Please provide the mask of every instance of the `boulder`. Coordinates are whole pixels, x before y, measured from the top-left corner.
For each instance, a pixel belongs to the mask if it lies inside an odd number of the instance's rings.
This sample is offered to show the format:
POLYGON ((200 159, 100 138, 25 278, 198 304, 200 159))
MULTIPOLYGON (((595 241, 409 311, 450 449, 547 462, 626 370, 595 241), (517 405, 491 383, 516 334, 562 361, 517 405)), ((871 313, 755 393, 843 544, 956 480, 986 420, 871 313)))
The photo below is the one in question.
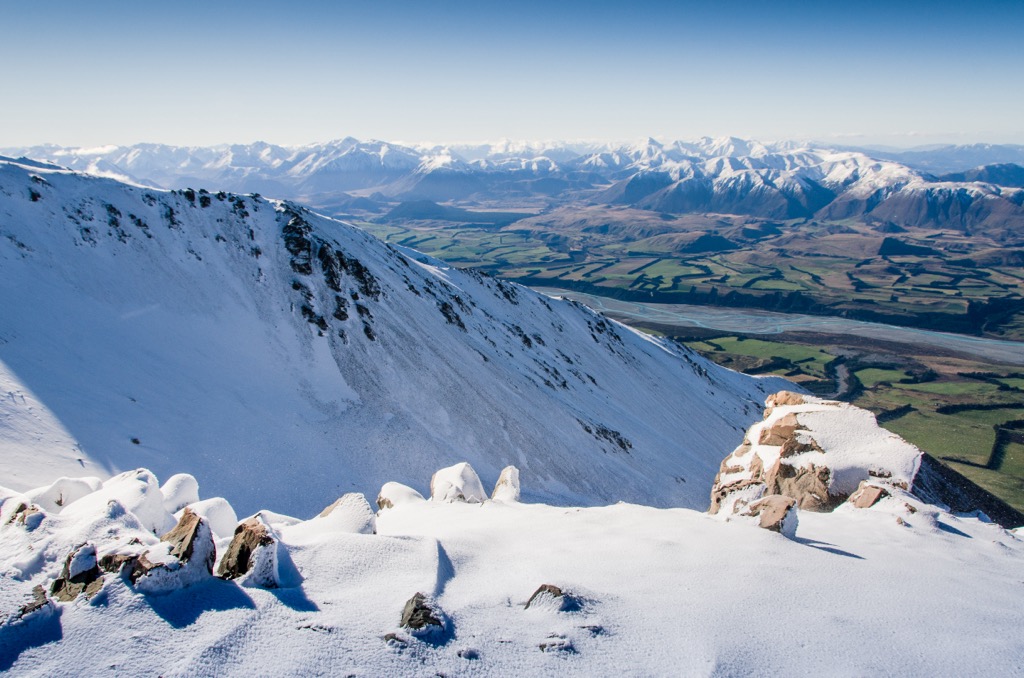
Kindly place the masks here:
POLYGON ((400 624, 403 628, 407 628, 415 632, 424 632, 441 631, 445 630, 444 616, 422 593, 418 592, 406 602, 402 614, 400 624))
POLYGON ((479 478, 473 468, 467 462, 463 462, 437 471, 431 479, 431 500, 435 501, 452 503, 457 502, 482 503, 487 497, 479 478))
POLYGON ((514 466, 509 465, 503 469, 491 495, 491 499, 506 502, 518 502, 520 497, 520 489, 519 470, 514 466))
POLYGON ((413 503, 426 500, 419 492, 412 488, 397 482, 388 482, 383 485, 378 495, 376 502, 379 510, 382 510, 405 504, 413 503))
POLYGON ((86 543, 79 546, 67 556, 60 575, 51 585, 50 594, 60 601, 68 603, 84 593, 88 598, 101 591, 103 584, 102 573, 98 564, 96 548, 93 544, 86 543))
POLYGON ((99 489, 102 485, 102 481, 95 477, 74 478, 62 477, 55 481, 51 485, 28 492, 25 496, 29 503, 38 506, 47 512, 58 513, 64 507, 99 489))
POLYGON ((347 493, 326 508, 312 521, 316 523, 318 527, 328 527, 333 531, 369 534, 376 534, 376 517, 364 495, 360 493, 347 493))
POLYGON ((242 579, 242 584, 275 589, 279 584, 277 553, 278 541, 273 530, 259 514, 240 523, 236 528, 231 542, 218 567, 218 576, 225 579, 242 579))
POLYGON ((795 499, 777 494, 767 496, 749 505, 744 515, 759 517, 759 527, 779 533, 790 538, 795 537, 798 522, 795 499))
POLYGON ((854 494, 850 496, 848 502, 857 508, 869 508, 877 503, 885 497, 890 496, 890 492, 884 488, 862 481, 854 494))

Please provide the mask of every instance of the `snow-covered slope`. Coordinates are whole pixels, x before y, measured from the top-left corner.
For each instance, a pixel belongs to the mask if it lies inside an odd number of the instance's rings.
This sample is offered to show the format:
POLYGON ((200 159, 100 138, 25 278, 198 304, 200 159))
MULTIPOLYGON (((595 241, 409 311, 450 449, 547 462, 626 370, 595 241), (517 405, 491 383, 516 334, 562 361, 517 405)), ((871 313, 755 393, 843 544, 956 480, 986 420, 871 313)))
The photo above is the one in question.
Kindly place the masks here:
POLYGON ((1024 660, 1024 596, 1020 582, 1024 541, 978 516, 955 516, 897 489, 866 509, 847 502, 831 513, 802 512, 794 539, 757 527, 756 521, 717 518, 687 509, 658 509, 630 504, 585 508, 564 508, 510 501, 471 503, 426 500, 405 488, 385 487, 397 503, 373 516, 363 497, 346 495, 328 515, 302 521, 265 510, 244 524, 262 538, 243 577, 222 568, 241 539, 185 508, 176 529, 159 541, 148 526, 165 529, 175 521, 165 506, 176 492, 162 492, 153 474, 142 470, 84 488, 71 499, 68 480, 18 498, 0 490, 0 667, 20 676, 82 675, 247 676, 365 675, 370 676, 477 675, 583 676, 914 675, 926 676, 1017 675, 1024 660), (431 621, 416 629, 406 612, 417 599, 431 621), (41 513, 18 512, 28 498, 46 505, 41 513), (68 495, 63 507, 45 500, 59 490, 68 495))
POLYGON ((208 493, 227 497, 243 513, 267 505, 305 517, 346 490, 373 491, 387 479, 417 485, 440 465, 468 459, 488 483, 508 464, 519 466, 528 498, 584 505, 625 499, 657 506, 703 506, 721 457, 759 414, 764 395, 780 385, 723 370, 681 348, 647 338, 581 307, 468 271, 451 269, 394 249, 350 226, 259 197, 186 191, 166 193, 35 164, 3 161, 0 170, 0 484, 22 490, 60 475, 105 475, 144 465, 163 477, 182 471, 195 475, 208 493))

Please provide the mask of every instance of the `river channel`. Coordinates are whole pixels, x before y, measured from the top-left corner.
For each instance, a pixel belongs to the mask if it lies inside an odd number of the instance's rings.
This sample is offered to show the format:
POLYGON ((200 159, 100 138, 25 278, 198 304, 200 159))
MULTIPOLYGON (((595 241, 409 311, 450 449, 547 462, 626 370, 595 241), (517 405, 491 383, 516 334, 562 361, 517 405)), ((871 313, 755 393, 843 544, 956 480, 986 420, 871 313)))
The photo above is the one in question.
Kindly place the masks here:
POLYGON ((788 314, 746 309, 735 309, 688 305, 632 302, 554 288, 536 287, 537 291, 550 296, 558 296, 576 300, 612 317, 686 327, 697 327, 749 334, 778 334, 788 332, 812 332, 837 335, 850 335, 891 342, 931 346, 974 356, 998 363, 1013 365, 1024 365, 1024 342, 1015 342, 874 323, 835 317, 788 314))

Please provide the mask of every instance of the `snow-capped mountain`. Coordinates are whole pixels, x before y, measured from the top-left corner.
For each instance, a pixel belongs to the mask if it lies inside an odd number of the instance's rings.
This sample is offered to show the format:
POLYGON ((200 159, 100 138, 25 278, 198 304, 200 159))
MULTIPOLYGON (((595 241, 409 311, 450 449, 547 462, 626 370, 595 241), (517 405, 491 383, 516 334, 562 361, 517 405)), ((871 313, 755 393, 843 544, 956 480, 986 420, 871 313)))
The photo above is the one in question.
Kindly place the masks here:
MULTIPOLYGON (((1024 218, 1024 191, 997 182, 1006 172, 940 179, 900 162, 904 155, 833 149, 791 142, 769 143, 726 137, 667 142, 650 139, 636 144, 500 143, 479 145, 411 147, 379 141, 342 140, 299 147, 283 147, 262 143, 195 148, 142 144, 134 146, 79 149, 48 146, 8 150, 4 153, 50 161, 89 173, 169 188, 208 185, 239 192, 259 192, 302 201, 331 210, 345 204, 346 192, 380 195, 392 200, 504 200, 532 196, 554 201, 567 199, 627 204, 668 213, 705 212, 744 214, 767 218, 852 218, 890 221, 900 225, 964 229, 1004 227, 1006 221, 1024 218)), ((1017 157, 1015 147, 958 147, 947 149, 951 157, 1004 159, 1017 157)))
POLYGON ((18 490, 57 475, 105 475, 143 465, 162 475, 190 472, 212 493, 230 498, 244 512, 256 509, 255 499, 306 516, 346 489, 373 492, 385 479, 412 483, 443 463, 468 460, 487 477, 509 464, 517 465, 532 496, 559 503, 642 501, 653 506, 702 506, 720 458, 746 424, 759 416, 764 394, 779 385, 723 370, 680 347, 645 337, 580 306, 387 246, 361 231, 285 202, 199 190, 168 192, 83 175, 37 162, 0 162, 0 385, 0 483, 18 490))

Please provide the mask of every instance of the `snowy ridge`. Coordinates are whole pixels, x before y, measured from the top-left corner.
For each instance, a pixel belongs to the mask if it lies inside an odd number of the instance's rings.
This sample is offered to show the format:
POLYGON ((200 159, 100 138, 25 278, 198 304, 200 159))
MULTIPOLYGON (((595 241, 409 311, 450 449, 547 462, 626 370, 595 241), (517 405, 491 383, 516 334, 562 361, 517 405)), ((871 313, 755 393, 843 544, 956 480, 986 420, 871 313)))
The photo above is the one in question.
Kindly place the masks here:
MULTIPOLYGON (((433 496, 430 501, 391 482, 380 493, 396 498, 374 516, 362 495, 347 494, 314 519, 304 521, 264 509, 220 535, 195 501, 172 516, 166 508, 180 493, 143 468, 109 479, 62 480, 22 495, 0 488, 0 669, 27 676, 64 674, 257 675, 355 674, 360 675, 708 675, 916 673, 922 675, 1012 675, 1024 659, 1018 631, 1024 618, 1019 580, 1024 548, 1021 538, 976 516, 955 516, 899 490, 864 509, 847 502, 831 513, 803 512, 794 540, 737 519, 727 523, 687 509, 657 509, 629 504, 571 509, 501 500, 467 503, 433 496), (42 507, 31 502, 56 495, 67 500, 42 507), (423 607, 419 622, 407 614, 414 602, 423 607), (253 545, 250 557, 238 557, 244 542, 253 545)), ((463 465, 437 475, 479 486, 474 471, 463 465)))
POLYGON ((398 252, 359 230, 283 202, 205 191, 164 192, 46 167, 9 161, 0 163, 0 306, 0 484, 21 490, 56 476, 109 475, 144 464, 161 477, 184 471, 246 513, 266 504, 297 515, 309 515, 346 490, 371 492, 387 479, 414 485, 440 465, 466 460, 489 478, 511 463, 520 468, 528 499, 581 505, 624 500, 659 506, 702 506, 719 461, 780 381, 749 378, 717 367, 680 347, 644 337, 577 304, 545 297, 521 287, 398 252))
POLYGON ((664 142, 653 139, 633 144, 499 142, 492 144, 412 147, 380 141, 361 141, 351 138, 299 147, 281 147, 263 143, 186 148, 150 144, 84 149, 39 146, 2 152, 47 160, 93 174, 171 188, 205 184, 242 192, 256 191, 334 208, 351 197, 345 191, 397 200, 511 200, 527 196, 628 204, 651 210, 674 213, 703 212, 751 215, 768 218, 882 219, 902 225, 969 229, 978 225, 997 227, 1024 217, 1024 190, 977 181, 943 182, 890 156, 790 142, 767 143, 730 137, 664 142))

